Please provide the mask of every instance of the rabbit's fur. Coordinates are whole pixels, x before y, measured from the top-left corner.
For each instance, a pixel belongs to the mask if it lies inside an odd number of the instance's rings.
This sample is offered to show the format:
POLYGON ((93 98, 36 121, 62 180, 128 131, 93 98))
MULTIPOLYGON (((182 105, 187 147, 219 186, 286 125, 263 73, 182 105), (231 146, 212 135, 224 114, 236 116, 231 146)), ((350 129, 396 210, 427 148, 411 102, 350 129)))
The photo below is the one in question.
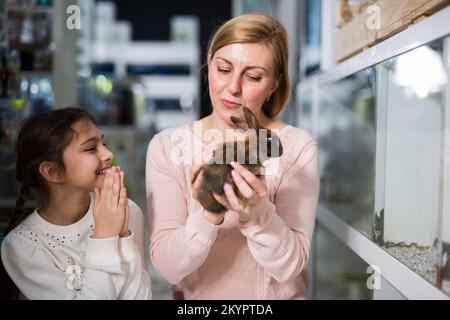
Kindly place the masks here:
POLYGON ((278 136, 271 130, 261 126, 252 111, 246 107, 243 107, 245 121, 232 116, 230 119, 236 127, 247 134, 245 141, 237 141, 225 142, 216 148, 211 164, 202 165, 194 174, 192 180, 193 184, 199 174, 202 170, 204 179, 198 193, 198 200, 205 209, 213 213, 224 213, 227 209, 214 199, 212 192, 224 197, 224 192, 223 188, 225 183, 232 185, 234 191, 246 211, 249 210, 248 200, 242 195, 235 184, 231 174, 233 168, 229 163, 233 161, 240 163, 257 176, 262 174, 262 163, 269 158, 281 156, 283 151, 282 145, 278 136), (245 149, 245 155, 241 152, 245 149))

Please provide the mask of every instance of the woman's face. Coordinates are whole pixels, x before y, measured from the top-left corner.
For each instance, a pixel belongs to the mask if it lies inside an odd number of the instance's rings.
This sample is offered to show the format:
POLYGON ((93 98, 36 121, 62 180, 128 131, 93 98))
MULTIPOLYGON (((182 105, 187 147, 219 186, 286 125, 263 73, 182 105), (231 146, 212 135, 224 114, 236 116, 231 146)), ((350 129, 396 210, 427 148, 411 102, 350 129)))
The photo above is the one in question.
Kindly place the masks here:
POLYGON ((230 120, 230 116, 242 117, 242 113, 241 104, 249 108, 259 117, 260 112, 265 101, 276 89, 278 85, 278 81, 276 76, 272 50, 264 44, 254 43, 239 43, 228 45, 216 51, 209 64, 209 90, 214 114, 218 116, 231 127, 235 127, 230 120))

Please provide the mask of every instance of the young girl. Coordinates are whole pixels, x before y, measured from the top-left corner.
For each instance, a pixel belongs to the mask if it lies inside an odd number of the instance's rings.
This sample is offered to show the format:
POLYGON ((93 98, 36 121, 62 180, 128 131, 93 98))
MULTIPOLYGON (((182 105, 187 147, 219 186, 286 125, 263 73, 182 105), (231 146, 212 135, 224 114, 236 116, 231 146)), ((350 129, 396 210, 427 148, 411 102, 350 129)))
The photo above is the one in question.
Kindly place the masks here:
POLYGON ((1 273, 1 287, 3 298, 17 298, 20 292, 26 299, 151 299, 150 279, 147 272, 143 250, 144 244, 143 215, 139 207, 129 199, 123 183, 124 174, 119 167, 111 167, 112 154, 106 147, 95 120, 87 111, 75 108, 65 108, 35 115, 26 121, 20 131, 17 142, 16 178, 21 184, 20 194, 17 200, 15 212, 1 247, 1 256, 4 269, 1 273), (23 221, 22 214, 26 199, 31 189, 36 189, 40 196, 39 207, 23 221), (95 190, 95 197, 89 194, 95 190))

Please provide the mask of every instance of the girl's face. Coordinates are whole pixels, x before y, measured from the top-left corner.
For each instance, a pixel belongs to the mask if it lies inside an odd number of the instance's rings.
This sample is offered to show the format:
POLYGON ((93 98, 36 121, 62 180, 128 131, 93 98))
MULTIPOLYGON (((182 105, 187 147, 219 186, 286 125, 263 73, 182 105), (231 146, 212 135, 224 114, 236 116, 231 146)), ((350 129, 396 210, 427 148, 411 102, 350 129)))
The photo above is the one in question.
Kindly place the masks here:
POLYGON ((113 153, 105 147, 103 140, 103 136, 95 125, 87 121, 78 121, 72 127, 77 133, 71 143, 65 150, 63 154, 63 159, 65 167, 65 172, 64 174, 65 182, 68 186, 85 191, 93 191, 95 187, 100 188, 102 187, 106 169, 111 167, 111 161, 113 157, 113 153))
POLYGON ((228 45, 218 50, 213 56, 209 65, 209 90, 213 108, 213 112, 223 120, 229 127, 235 127, 230 120, 230 116, 235 116, 240 117, 242 113, 241 104, 249 108, 259 117, 263 105, 267 98, 271 96, 278 86, 278 81, 275 75, 272 50, 264 44, 254 43, 237 43, 228 45))

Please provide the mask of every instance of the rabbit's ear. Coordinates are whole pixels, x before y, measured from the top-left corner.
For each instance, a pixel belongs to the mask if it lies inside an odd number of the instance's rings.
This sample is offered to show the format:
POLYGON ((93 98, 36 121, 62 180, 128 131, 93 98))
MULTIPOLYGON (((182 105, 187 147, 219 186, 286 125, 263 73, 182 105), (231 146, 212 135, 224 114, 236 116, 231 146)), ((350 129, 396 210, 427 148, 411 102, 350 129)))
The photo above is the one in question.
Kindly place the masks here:
POLYGON ((230 118, 233 123, 237 128, 243 132, 246 132, 249 128, 249 127, 246 121, 233 116, 230 117, 230 118))
POLYGON ((230 117, 231 120, 237 128, 244 132, 245 132, 249 129, 259 130, 261 127, 256 117, 252 111, 248 108, 247 107, 243 107, 244 114, 244 118, 245 120, 240 119, 233 116, 230 117))
POLYGON ((245 107, 243 107, 244 115, 247 122, 249 128, 252 129, 258 130, 261 126, 260 126, 258 121, 255 115, 249 108, 245 107))

